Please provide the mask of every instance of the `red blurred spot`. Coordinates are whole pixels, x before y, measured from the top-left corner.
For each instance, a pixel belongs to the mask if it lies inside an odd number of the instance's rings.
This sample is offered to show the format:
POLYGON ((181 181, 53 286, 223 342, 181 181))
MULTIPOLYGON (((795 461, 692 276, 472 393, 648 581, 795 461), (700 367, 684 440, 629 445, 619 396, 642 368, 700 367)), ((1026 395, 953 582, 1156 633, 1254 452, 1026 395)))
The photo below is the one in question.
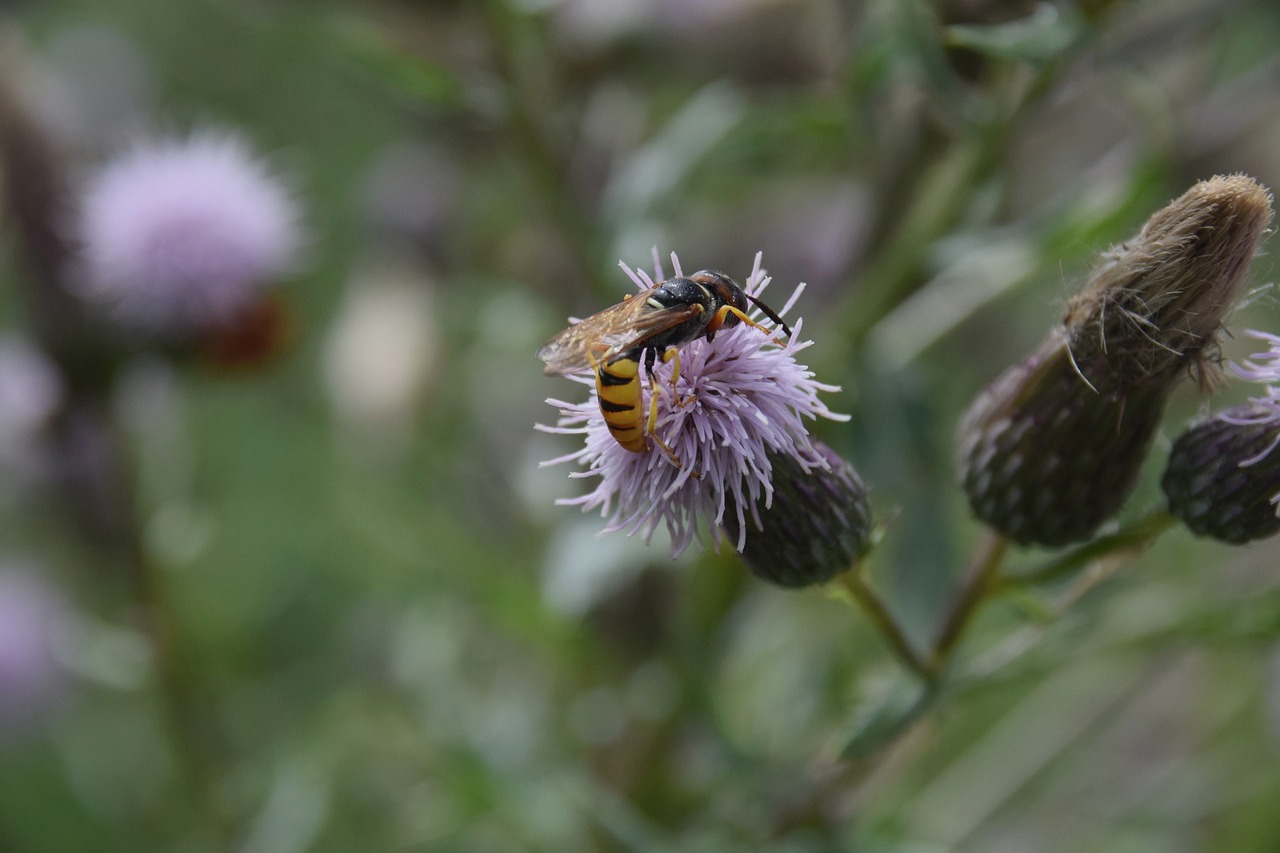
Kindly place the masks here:
POLYGON ((213 331, 205 338, 200 347, 200 356, 215 369, 230 371, 250 371, 263 367, 286 349, 292 343, 296 333, 296 316, 289 303, 282 297, 271 293, 229 323, 213 331))

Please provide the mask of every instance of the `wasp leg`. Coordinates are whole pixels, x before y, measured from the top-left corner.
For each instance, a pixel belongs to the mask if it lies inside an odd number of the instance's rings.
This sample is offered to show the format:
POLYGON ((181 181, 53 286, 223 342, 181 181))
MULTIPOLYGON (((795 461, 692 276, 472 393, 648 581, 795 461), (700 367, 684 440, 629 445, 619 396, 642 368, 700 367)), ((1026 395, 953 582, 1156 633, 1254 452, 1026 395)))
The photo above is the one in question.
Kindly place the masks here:
MULTIPOLYGON (((646 434, 677 468, 684 468, 682 463, 671 447, 661 440, 655 433, 658 413, 658 388, 656 376, 650 371, 650 400, 649 413, 646 425, 646 434)), ((698 474, 692 475, 696 478, 698 474)))
MULTIPOLYGON (((658 399, 659 393, 657 379, 652 370, 652 364, 655 359, 656 353, 651 350, 646 353, 645 362, 650 381, 650 401, 648 418, 646 424, 645 432, 648 437, 663 453, 676 468, 683 469, 684 465, 671 447, 661 440, 656 434, 656 429, 658 414, 658 399)), ((664 356, 665 362, 678 352, 672 347, 664 356)), ((690 475, 695 479, 700 479, 700 473, 691 471, 690 475)), ((673 379, 673 395, 674 393, 674 377, 673 379)), ((678 373, 678 361, 676 368, 678 373)))
POLYGON ((709 326, 716 329, 722 327, 728 315, 734 315, 742 322, 752 327, 759 329, 770 336, 770 341, 782 347, 783 343, 776 337, 776 329, 772 330, 748 317, 746 313, 730 305, 723 305, 717 312, 709 326))
POLYGON ((691 393, 682 399, 678 393, 677 384, 680 374, 680 364, 679 351, 676 347, 671 347, 663 354, 663 361, 668 362, 673 364, 673 368, 670 381, 673 398, 677 406, 685 406, 695 401, 696 395, 691 393))

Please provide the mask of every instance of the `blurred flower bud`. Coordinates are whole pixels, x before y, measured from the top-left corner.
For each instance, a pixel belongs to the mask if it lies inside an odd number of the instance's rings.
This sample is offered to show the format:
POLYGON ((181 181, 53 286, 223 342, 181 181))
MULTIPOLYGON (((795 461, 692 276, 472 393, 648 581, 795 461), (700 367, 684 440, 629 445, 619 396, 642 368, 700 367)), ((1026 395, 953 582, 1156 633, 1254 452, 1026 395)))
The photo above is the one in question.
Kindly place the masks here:
POLYGON ((65 673, 54 654, 60 632, 67 628, 68 613, 65 603, 55 590, 32 571, 0 562, 0 741, 8 735, 18 734, 39 721, 56 703, 65 685, 65 673))
POLYGON ((1280 409, 1245 403, 1195 423, 1176 440, 1161 484, 1172 511, 1193 533, 1236 545, 1270 536, 1280 531, 1280 514, 1276 511, 1280 496, 1280 453, 1270 453, 1280 439, 1280 409))
POLYGON ((261 305, 270 288, 296 265, 301 239, 298 209, 284 184, 235 135, 206 132, 186 137, 142 144, 102 168, 85 190, 79 212, 78 233, 81 242, 85 296, 107 307, 119 326, 150 341, 184 345, 197 344, 236 329, 241 320, 261 322, 261 305))
POLYGON ((351 444, 362 451, 382 453, 403 449, 410 436, 413 420, 436 369, 438 354, 433 309, 433 285, 426 272, 408 262, 376 265, 356 274, 328 341, 325 364, 325 380, 338 421, 355 440, 351 444))
POLYGON ((362 205, 365 218, 380 238, 396 243, 421 247, 429 257, 437 257, 453 245, 452 227, 458 220, 456 212, 462 189, 461 170, 446 151, 435 147, 413 143, 399 143, 389 147, 376 158, 363 180, 362 205))
MULTIPOLYGON (((747 520, 743 560, 754 575, 779 586, 797 588, 826 582, 849 568, 870 548, 872 532, 872 515, 866 487, 854 469, 828 446, 815 440, 814 448, 830 467, 803 467, 786 454, 769 453, 773 474, 773 497, 769 508, 752 510, 756 518, 747 520)), ((737 539, 741 533, 737 512, 726 512, 723 523, 730 539, 737 539)))
POLYGON ((963 418, 959 434, 960 479, 975 515, 1017 543, 1061 546, 1086 539, 1128 499, 1172 386, 1188 370, 1206 379, 1222 321, 1241 291, 1253 256, 1272 215, 1270 193, 1253 179, 1239 175, 1203 181, 1153 216, 1133 240, 1107 256, 1084 290, 1070 301, 1065 318, 1033 355, 1001 376, 980 395, 963 418))

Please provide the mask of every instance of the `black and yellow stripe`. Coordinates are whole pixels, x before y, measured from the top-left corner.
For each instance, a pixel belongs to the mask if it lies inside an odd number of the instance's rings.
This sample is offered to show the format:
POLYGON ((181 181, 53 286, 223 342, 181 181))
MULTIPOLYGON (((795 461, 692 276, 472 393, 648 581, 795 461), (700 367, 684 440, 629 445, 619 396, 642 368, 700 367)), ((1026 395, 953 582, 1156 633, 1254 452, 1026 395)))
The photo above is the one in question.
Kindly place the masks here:
POLYGON ((614 438, 624 449, 635 452, 644 452, 648 450, 645 432, 645 421, 639 377, 640 362, 629 353, 598 365, 596 372, 596 382, 600 408, 606 424, 614 438))

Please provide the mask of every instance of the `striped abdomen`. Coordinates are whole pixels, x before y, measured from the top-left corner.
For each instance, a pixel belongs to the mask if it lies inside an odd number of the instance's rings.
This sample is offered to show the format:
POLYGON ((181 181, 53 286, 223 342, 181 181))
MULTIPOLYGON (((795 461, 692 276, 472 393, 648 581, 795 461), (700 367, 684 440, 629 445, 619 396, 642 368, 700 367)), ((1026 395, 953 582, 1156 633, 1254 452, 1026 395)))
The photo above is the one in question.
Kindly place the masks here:
POLYGON ((624 449, 635 452, 647 452, 648 446, 644 429, 645 423, 639 378, 640 362, 629 353, 614 358, 610 361, 599 364, 596 371, 596 381, 599 403, 604 420, 613 437, 624 449))

